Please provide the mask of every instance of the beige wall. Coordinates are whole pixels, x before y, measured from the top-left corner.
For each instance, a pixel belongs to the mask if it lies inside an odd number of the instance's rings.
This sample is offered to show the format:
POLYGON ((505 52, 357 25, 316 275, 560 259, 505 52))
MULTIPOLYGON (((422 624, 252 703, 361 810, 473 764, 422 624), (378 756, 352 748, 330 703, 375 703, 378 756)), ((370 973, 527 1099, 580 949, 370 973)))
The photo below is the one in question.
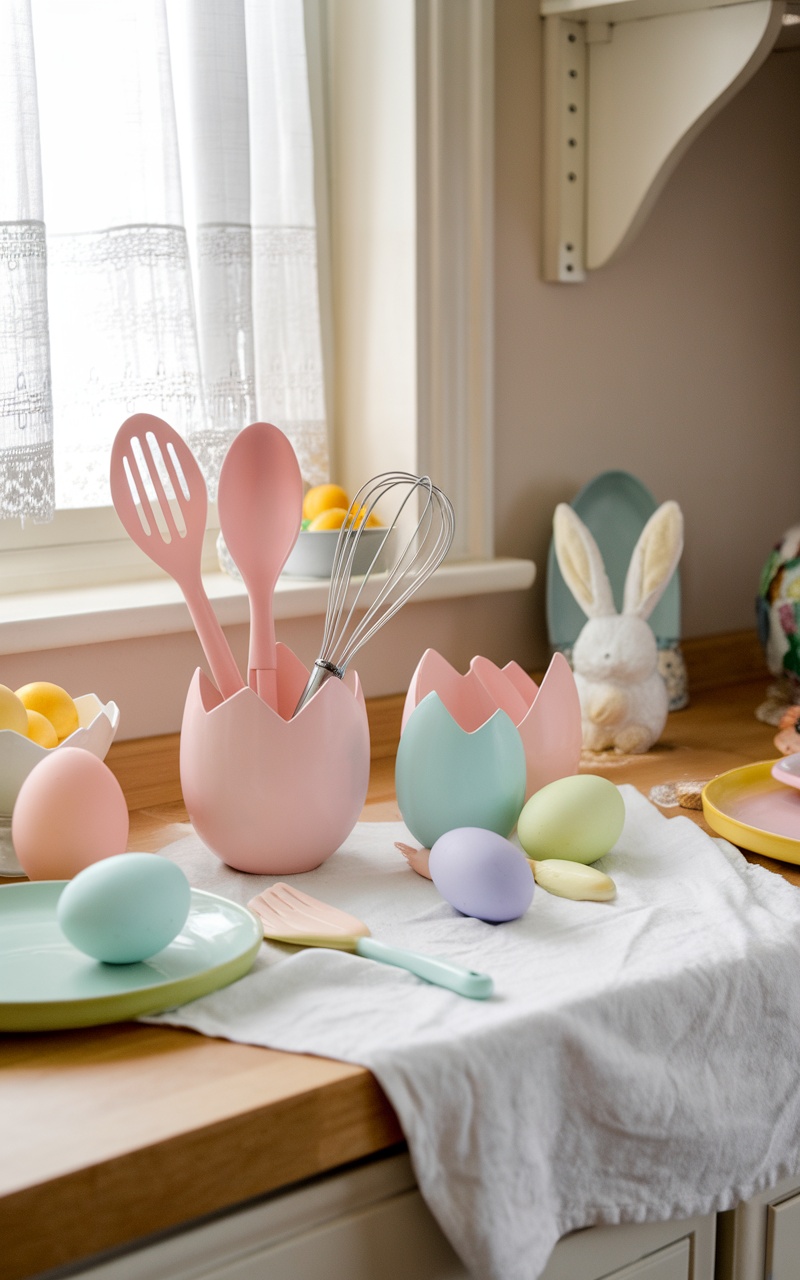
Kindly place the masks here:
POLYGON ((672 176, 639 237, 622 256, 580 285, 544 284, 540 274, 540 29, 532 0, 496 0, 496 486, 498 554, 533 557, 539 570, 530 605, 529 652, 513 655, 534 668, 548 655, 544 610, 547 550, 553 507, 602 470, 618 467, 635 473, 659 499, 675 498, 684 509, 687 542, 682 563, 683 635, 695 636, 751 627, 759 570, 774 541, 800 514, 800 51, 776 53, 701 135, 672 176))
MULTIPOLYGON (((571 498, 590 477, 612 466, 634 471, 660 499, 675 497, 685 509, 688 541, 683 563, 684 636, 750 627, 759 569, 773 540, 800 516, 800 53, 773 54, 753 81, 706 130, 675 172, 639 237, 621 259, 576 287, 542 283, 539 266, 540 113, 539 26, 534 0, 496 0, 496 552, 536 560, 538 581, 527 592, 409 606, 357 659, 367 696, 403 691, 424 647, 437 646, 462 671, 475 653, 541 670, 548 657, 544 612, 547 548, 554 504, 571 498)), ((178 730, 185 690, 200 653, 195 636, 185 634, 2 657, 3 682, 13 686, 44 676, 78 692, 93 690, 120 703, 122 738, 178 730)), ((279 636, 309 662, 316 653, 323 621, 319 618, 279 623, 279 636)), ((239 625, 229 632, 238 659, 244 664, 247 629, 239 625)))

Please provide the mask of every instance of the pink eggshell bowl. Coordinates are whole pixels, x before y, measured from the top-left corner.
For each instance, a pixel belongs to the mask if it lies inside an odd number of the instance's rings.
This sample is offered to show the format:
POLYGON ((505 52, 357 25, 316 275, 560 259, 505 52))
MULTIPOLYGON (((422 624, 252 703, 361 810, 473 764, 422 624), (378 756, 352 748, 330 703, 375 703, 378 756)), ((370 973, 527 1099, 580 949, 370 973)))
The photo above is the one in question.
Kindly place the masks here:
POLYGON ((559 652, 554 655, 539 687, 515 661, 501 668, 486 657, 475 656, 465 674, 460 673, 437 651, 429 649, 422 656, 409 686, 403 713, 403 729, 417 705, 431 692, 436 692, 455 721, 467 732, 474 732, 499 709, 511 718, 522 740, 526 761, 526 799, 552 781, 578 772, 582 742, 580 702, 573 674, 565 657, 559 652))
POLYGON ((369 728, 363 694, 355 671, 326 681, 296 717, 291 716, 307 680, 307 669, 286 646, 278 643, 278 711, 274 710, 247 687, 225 701, 200 669, 196 671, 188 691, 181 730, 180 763, 182 790, 191 821, 202 842, 224 863, 243 872, 279 876, 311 871, 336 851, 357 823, 366 797, 370 764, 369 728))

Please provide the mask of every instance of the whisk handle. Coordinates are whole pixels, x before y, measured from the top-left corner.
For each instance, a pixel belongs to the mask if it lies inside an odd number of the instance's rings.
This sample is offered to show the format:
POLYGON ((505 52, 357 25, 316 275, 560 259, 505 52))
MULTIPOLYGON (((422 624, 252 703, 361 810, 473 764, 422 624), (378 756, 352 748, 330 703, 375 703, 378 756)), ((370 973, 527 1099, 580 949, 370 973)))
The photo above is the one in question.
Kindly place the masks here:
POLYGON ((344 675, 344 669, 322 659, 317 659, 309 679, 293 713, 294 717, 324 683, 332 677, 342 679, 344 675))

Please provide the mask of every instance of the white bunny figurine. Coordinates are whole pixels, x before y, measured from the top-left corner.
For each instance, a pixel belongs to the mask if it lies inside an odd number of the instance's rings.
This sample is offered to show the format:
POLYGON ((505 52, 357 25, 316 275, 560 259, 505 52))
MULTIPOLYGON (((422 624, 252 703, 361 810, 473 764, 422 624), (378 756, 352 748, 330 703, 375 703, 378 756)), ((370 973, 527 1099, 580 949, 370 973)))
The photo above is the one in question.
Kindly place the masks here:
POLYGON ((583 746, 592 752, 612 748, 624 753, 644 753, 659 737, 667 720, 668 700, 666 685, 657 668, 658 658, 656 638, 647 620, 664 591, 678 563, 683 547, 683 517, 677 502, 666 501, 652 514, 638 539, 626 574, 622 614, 618 614, 599 548, 590 532, 569 504, 558 504, 554 514, 554 547, 563 578, 588 619, 575 642, 571 660, 581 705, 583 746))

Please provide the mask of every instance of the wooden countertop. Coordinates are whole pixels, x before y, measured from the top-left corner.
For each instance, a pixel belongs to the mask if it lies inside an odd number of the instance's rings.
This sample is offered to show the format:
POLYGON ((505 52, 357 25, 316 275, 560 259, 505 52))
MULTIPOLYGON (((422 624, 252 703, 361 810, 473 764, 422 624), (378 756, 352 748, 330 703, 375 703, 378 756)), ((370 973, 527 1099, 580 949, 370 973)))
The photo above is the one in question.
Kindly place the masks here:
MULTIPOLYGON (((131 1024, 60 1033, 0 1036, 0 1280, 18 1280, 110 1250, 387 1149, 403 1141, 397 1119, 374 1078, 362 1068, 308 1056, 292 1055, 211 1039, 182 1030, 131 1024)), ((645 756, 601 760, 591 767, 616 782, 635 784, 646 796, 655 784, 706 780, 737 765, 775 757, 774 730, 755 719, 754 710, 764 697, 765 680, 695 694, 688 708, 671 716, 660 744, 645 756)), ((131 815, 131 848, 157 849, 186 833, 185 812, 179 803, 146 808, 131 815)), ((364 820, 397 820, 391 759, 374 761, 364 820)), ((800 886, 800 869, 754 856, 755 860, 800 886)), ((665 813, 686 815, 704 826, 700 812, 676 808, 665 813)))

